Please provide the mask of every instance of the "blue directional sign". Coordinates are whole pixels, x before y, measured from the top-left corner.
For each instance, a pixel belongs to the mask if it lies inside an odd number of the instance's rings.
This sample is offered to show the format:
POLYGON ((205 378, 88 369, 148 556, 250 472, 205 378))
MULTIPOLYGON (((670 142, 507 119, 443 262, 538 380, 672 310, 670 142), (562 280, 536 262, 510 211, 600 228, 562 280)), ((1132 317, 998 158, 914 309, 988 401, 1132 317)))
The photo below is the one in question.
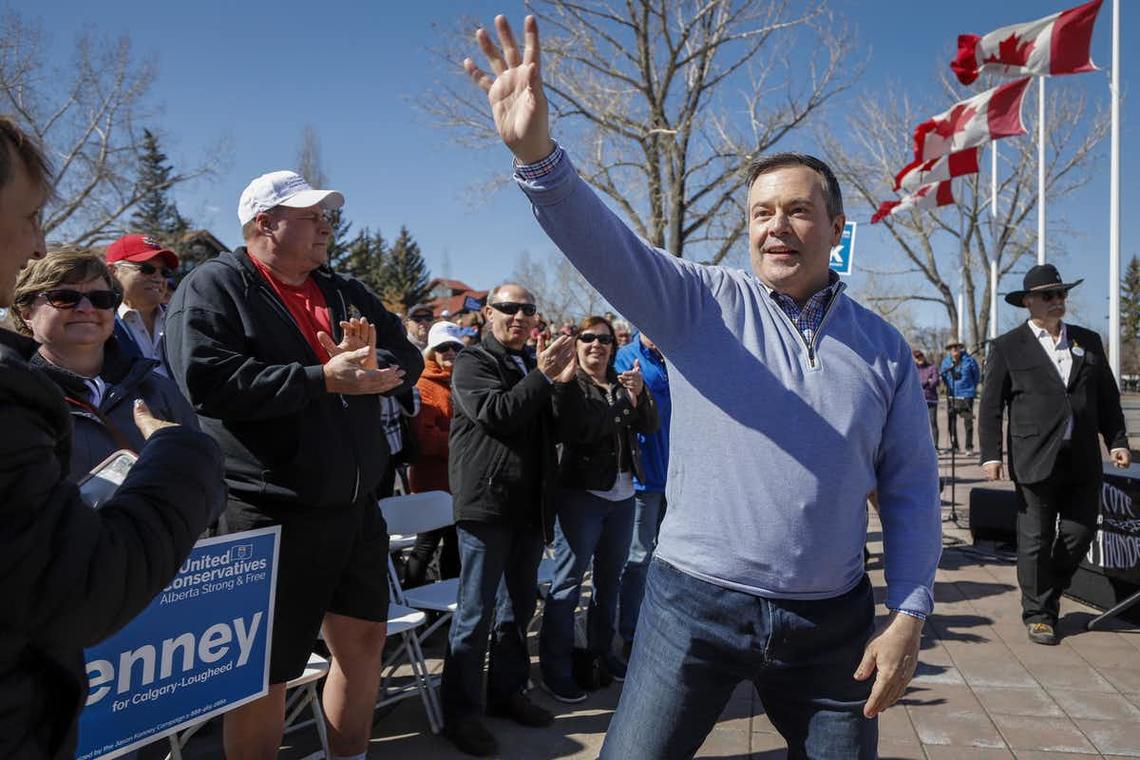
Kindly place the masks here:
POLYGON ((853 260, 857 223, 849 221, 845 223, 841 238, 840 243, 831 250, 830 259, 830 268, 840 275, 850 275, 853 270, 853 260))
POLYGON ((89 691, 80 720, 77 759, 112 758, 266 694, 280 527, 273 527, 200 540, 169 585, 160 592, 142 613, 112 637, 85 651, 89 691))

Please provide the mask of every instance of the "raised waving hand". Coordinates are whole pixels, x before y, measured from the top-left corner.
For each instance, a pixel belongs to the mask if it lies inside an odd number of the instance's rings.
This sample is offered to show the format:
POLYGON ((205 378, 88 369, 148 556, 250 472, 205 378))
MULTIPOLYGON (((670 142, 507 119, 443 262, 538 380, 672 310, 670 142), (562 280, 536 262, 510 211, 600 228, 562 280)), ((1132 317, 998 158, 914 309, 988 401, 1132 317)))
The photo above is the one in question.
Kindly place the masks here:
POLYGON ((542 85, 540 67, 540 48, 537 24, 534 16, 527 16, 524 22, 525 47, 521 54, 506 16, 498 15, 494 20, 499 43, 496 47, 485 29, 477 29, 476 39, 494 76, 480 69, 471 58, 464 59, 464 68, 474 83, 487 93, 497 130, 505 143, 523 164, 535 163, 551 153, 554 147, 550 136, 548 106, 542 85))

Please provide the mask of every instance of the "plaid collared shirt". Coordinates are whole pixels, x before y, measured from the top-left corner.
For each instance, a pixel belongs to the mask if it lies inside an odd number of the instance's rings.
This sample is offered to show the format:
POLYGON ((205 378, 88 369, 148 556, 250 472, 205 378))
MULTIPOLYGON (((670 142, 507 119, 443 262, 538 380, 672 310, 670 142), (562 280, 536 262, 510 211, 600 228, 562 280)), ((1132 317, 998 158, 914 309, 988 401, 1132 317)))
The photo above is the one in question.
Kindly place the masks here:
POLYGON ((820 327, 823 317, 830 302, 838 289, 839 279, 838 275, 832 271, 829 275, 829 285, 812 295, 801 309, 791 297, 785 294, 769 289, 769 295, 791 320, 806 341, 810 345, 820 327))

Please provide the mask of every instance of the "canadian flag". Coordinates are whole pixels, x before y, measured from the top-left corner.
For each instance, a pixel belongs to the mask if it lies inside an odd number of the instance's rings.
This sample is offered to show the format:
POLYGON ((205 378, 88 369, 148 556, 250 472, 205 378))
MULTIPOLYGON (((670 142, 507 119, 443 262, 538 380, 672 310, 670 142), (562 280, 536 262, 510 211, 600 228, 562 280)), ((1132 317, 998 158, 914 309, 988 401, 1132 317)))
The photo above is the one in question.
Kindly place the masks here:
POLYGON ((1031 22, 1004 27, 985 35, 960 35, 958 39, 958 55, 950 65, 960 82, 967 85, 973 83, 983 70, 1007 76, 1070 74, 1096 70, 1090 58, 1090 43, 1093 27, 1103 0, 1093 1, 1031 22))
POLYGON ((907 210, 931 209, 955 203, 950 180, 946 180, 921 186, 913 194, 896 201, 884 201, 871 219, 871 224, 875 224, 887 216, 907 210))
POLYGON ((894 190, 913 194, 920 186, 965 175, 977 173, 979 169, 979 155, 982 148, 978 147, 955 152, 943 157, 923 162, 914 161, 896 175, 894 190))
POLYGON ((994 88, 956 104, 948 110, 918 125, 914 130, 915 162, 925 162, 994 140, 1009 136, 1024 134, 1026 130, 1021 119, 1021 104, 1030 78, 1026 77, 994 88))

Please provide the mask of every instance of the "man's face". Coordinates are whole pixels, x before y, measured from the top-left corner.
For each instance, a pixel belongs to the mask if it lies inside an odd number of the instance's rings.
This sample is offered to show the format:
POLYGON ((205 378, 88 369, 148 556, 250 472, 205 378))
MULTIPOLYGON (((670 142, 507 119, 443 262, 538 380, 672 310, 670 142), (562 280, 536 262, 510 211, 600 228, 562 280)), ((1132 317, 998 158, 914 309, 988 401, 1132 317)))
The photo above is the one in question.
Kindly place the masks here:
POLYGON ((433 316, 430 312, 424 311, 419 311, 410 315, 405 321, 406 329, 409 335, 413 337, 418 343, 425 343, 428 337, 431 325, 434 320, 433 316))
POLYGON ((1024 303, 1028 310, 1032 319, 1039 321, 1058 320, 1064 317, 1066 309, 1067 292, 1063 289, 1054 289, 1029 293, 1024 296, 1024 303))
POLYGON ((953 361, 957 361, 960 359, 962 352, 962 347, 958 345, 950 346, 950 354, 953 361))
POLYGON ((798 300, 803 300, 827 284, 830 252, 840 239, 845 221, 842 214, 833 219, 829 218, 820 175, 810 168, 802 166, 789 166, 772 170, 758 176, 749 191, 748 201, 750 257, 754 273, 769 286, 798 300))
POLYGON ((527 316, 521 307, 511 316, 495 308, 495 304, 533 304, 533 300, 525 290, 517 286, 509 285, 498 290, 495 294, 493 302, 485 307, 485 315, 491 326, 493 336, 505 346, 517 350, 523 348, 531 330, 539 321, 536 313, 527 316))
POLYGON ((157 255, 144 261, 136 262, 121 261, 114 265, 114 274, 122 288, 124 302, 132 308, 142 311, 149 311, 161 304, 166 292, 166 277, 170 274, 162 257, 157 255))
POLYGON ((308 271, 314 270, 327 262, 327 247, 332 231, 323 209, 319 204, 305 208, 278 207, 268 212, 275 223, 272 233, 275 244, 275 254, 301 269, 308 271))
POLYGON ((18 273, 30 259, 43 257, 47 251, 41 222, 41 208, 46 201, 47 189, 34 185, 22 161, 9 145, 10 160, 13 170, 12 178, 0 191, 0 307, 12 306, 13 291, 18 273))

